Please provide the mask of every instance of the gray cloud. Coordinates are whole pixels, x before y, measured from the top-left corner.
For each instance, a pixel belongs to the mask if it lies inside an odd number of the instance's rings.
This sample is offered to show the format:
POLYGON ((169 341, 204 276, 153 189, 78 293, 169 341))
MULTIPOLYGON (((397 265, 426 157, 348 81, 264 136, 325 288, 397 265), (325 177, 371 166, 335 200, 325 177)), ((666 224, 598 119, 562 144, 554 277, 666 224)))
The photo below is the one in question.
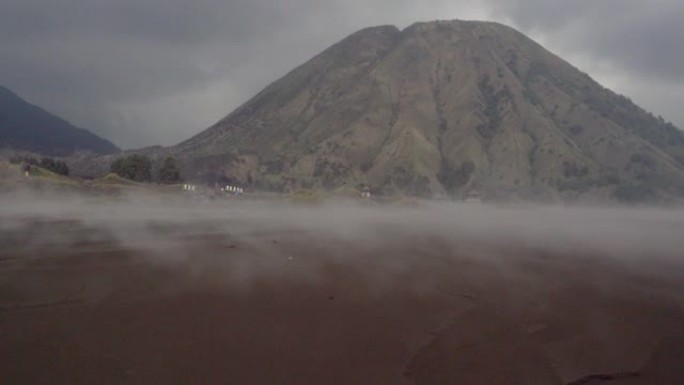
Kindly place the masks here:
POLYGON ((510 24, 540 40, 543 44, 607 85, 682 126, 684 115, 676 100, 684 94, 684 39, 684 28, 678 21, 684 14, 684 3, 672 0, 645 2, 633 0, 578 1, 512 0, 461 1, 429 0, 418 2, 406 0, 335 0, 323 2, 314 0, 143 0, 0 0, 0 82, 36 103, 127 148, 155 144, 174 144, 200 131, 222 117, 278 77, 353 31, 370 25, 393 24, 404 27, 413 22, 437 19, 491 19, 510 24))
POLYGON ((583 52, 599 59, 611 61, 624 70, 631 71, 636 75, 650 77, 662 80, 682 82, 684 78, 684 41, 681 37, 684 30, 680 20, 684 15, 684 1, 660 0, 647 2, 636 0, 607 0, 601 1, 579 0, 571 2, 552 2, 541 0, 512 0, 495 7, 495 16, 509 19, 521 29, 540 33, 559 47, 565 50, 583 52))

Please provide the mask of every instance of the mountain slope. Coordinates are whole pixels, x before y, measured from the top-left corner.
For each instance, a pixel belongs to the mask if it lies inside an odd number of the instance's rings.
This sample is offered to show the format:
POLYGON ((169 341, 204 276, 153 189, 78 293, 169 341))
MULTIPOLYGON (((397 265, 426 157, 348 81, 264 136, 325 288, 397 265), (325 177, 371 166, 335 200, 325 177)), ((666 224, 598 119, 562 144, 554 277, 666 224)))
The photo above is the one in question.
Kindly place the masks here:
POLYGON ((119 151, 117 147, 108 141, 84 129, 75 127, 62 119, 51 114, 46 111, 23 100, 12 92, 0 86, 0 147, 29 151, 52 156, 62 156, 71 154, 77 151, 91 151, 95 153, 104 154, 119 151))
POLYGON ((500 24, 484 22, 452 21, 416 24, 402 31, 389 25, 362 30, 342 40, 263 90, 240 108, 200 134, 171 148, 153 152, 180 158, 186 177, 234 180, 257 189, 287 190, 305 187, 333 189, 344 184, 354 186, 369 184, 374 191, 389 194, 400 193, 429 196, 460 195, 475 188, 488 197, 515 197, 562 200, 595 197, 636 201, 684 195, 684 133, 633 104, 630 100, 604 88, 583 73, 518 32, 500 24))

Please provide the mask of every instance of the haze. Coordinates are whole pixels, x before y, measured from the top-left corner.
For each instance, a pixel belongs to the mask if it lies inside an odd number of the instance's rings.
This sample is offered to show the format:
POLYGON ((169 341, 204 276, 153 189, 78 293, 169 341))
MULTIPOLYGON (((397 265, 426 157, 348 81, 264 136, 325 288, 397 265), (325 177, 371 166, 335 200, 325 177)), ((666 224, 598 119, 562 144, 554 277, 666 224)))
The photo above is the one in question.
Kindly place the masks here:
MULTIPOLYGON (((371 245, 389 243, 405 236, 435 237, 457 245, 462 243, 506 247, 510 245, 570 253, 599 255, 603 258, 637 258, 649 260, 663 256, 680 263, 680 254, 684 247, 684 217, 682 209, 605 207, 570 207, 535 205, 488 205, 424 201, 408 207, 385 205, 366 205, 353 201, 332 201, 319 205, 300 205, 274 201, 226 201, 189 202, 179 197, 161 197, 150 194, 130 193, 116 199, 72 194, 57 194, 53 196, 26 191, 2 195, 3 204, 0 210, 0 229, 4 234, 31 233, 30 224, 36 221, 51 223, 69 222, 101 231, 124 246, 143 251, 169 248, 169 259, 176 260, 173 245, 189 236, 210 234, 233 237, 237 241, 248 241, 253 237, 268 233, 287 235, 292 232, 323 240, 339 239, 371 245)), ((58 245, 68 245, 78 241, 83 234, 76 232, 66 232, 67 239, 52 238, 60 232, 44 234, 58 245)), ((42 244, 47 242, 38 237, 27 237, 26 248, 33 243, 42 244)))

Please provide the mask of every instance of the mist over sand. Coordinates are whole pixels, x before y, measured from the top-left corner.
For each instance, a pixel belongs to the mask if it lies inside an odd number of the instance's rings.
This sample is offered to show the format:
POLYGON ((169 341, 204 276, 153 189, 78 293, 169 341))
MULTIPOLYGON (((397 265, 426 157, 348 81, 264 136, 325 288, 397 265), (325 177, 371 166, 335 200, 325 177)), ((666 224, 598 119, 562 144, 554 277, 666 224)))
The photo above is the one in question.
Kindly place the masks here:
MULTIPOLYGON (((25 226, 32 221, 74 221, 86 227, 99 229, 123 244, 151 250, 182 240, 178 235, 208 234, 228 235, 247 241, 255 235, 274 232, 298 232, 314 238, 356 241, 370 245, 395 241, 405 236, 434 236, 457 245, 461 242, 486 244, 494 246, 524 246, 582 254, 598 253, 606 257, 652 259, 666 257, 679 261, 684 245, 684 209, 646 208, 533 206, 501 206, 447 202, 424 201, 412 206, 373 205, 351 201, 330 201, 324 204, 310 205, 268 201, 219 201, 193 202, 177 198, 164 198, 143 194, 131 194, 114 199, 74 195, 62 195, 51 198, 29 192, 3 196, 0 208, 0 229, 6 232, 22 229, 30 235, 33 231, 25 226)), ((58 233, 50 233, 58 244, 73 242, 81 235, 77 233, 58 233)), ((43 241, 39 236, 31 240, 38 243, 43 241)))
POLYGON ((684 380, 678 359, 684 359, 684 251, 684 211, 649 208, 556 207, 548 206, 507 207, 426 201, 407 207, 342 201, 311 205, 250 201, 194 201, 133 193, 116 199, 75 195, 53 196, 24 192, 1 196, 0 217, 0 355, 13 358, 0 364, 0 376, 35 383, 51 378, 70 383, 167 383, 177 381, 212 383, 357 383, 568 384, 594 375, 614 376, 611 383, 652 384, 684 380), (37 361, 45 370, 31 371, 37 361))

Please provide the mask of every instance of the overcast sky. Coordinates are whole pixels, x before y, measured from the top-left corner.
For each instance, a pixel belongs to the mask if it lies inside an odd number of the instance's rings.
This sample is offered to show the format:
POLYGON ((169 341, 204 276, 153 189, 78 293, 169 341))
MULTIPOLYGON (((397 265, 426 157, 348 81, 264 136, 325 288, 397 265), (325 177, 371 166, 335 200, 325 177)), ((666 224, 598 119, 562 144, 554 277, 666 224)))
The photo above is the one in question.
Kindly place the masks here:
POLYGON ((635 102, 684 128, 684 1, 676 0, 355 0, 0 0, 0 85, 10 88, 26 99, 82 127, 87 128, 126 149, 156 144, 171 145, 188 138, 211 125, 285 73, 356 30, 373 25, 392 24, 402 28, 414 22, 441 19, 469 19, 498 21, 517 28, 613 90, 631 97, 635 102))

